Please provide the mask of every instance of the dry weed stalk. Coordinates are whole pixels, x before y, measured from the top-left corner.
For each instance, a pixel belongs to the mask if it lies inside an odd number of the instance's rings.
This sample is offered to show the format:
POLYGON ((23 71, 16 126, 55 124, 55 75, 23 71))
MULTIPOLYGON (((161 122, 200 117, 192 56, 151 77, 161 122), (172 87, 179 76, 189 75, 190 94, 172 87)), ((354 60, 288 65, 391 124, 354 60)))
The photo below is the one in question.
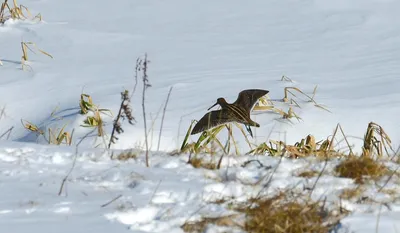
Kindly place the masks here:
MULTIPOLYGON (((72 164, 70 169, 66 175, 62 180, 58 193, 58 196, 61 196, 63 192, 65 185, 69 177, 72 173, 77 161, 78 155, 78 149, 81 142, 87 137, 88 137, 91 132, 89 132, 83 137, 81 139, 76 145, 75 149, 75 153, 72 164)), ((68 195, 66 191, 66 196, 68 195)))
POLYGON ((288 77, 284 75, 282 76, 280 81, 284 81, 293 83, 293 80, 288 77))
POLYGON ((112 143, 116 143, 116 141, 119 138, 115 136, 115 133, 121 134, 125 131, 122 129, 120 119, 124 120, 125 118, 128 119, 129 124, 133 125, 135 120, 132 114, 132 109, 130 105, 130 98, 128 90, 123 91, 125 92, 121 92, 121 102, 117 117, 114 121, 111 136, 109 141, 108 148, 110 149, 112 143))
POLYGON ((147 71, 148 69, 148 63, 150 62, 147 58, 147 52, 143 60, 142 59, 138 60, 139 67, 138 65, 137 68, 137 72, 142 71, 142 79, 143 83, 142 96, 142 106, 143 114, 144 126, 145 138, 146 152, 145 157, 146 155, 146 166, 149 167, 149 148, 148 139, 147 124, 146 120, 145 101, 145 95, 147 88, 151 87, 150 83, 149 83, 147 71))
POLYGON ((4 137, 6 135, 7 135, 6 140, 8 140, 9 139, 11 134, 14 127, 13 125, 12 127, 11 127, 7 130, 1 135, 0 134, 0 139, 4 137))
POLYGON ((173 87, 170 87, 167 97, 167 99, 166 99, 163 111, 163 115, 162 116, 160 129, 159 134, 157 149, 157 151, 159 151, 160 143, 163 127, 164 119, 166 110, 170 96, 170 95, 172 91, 173 87))

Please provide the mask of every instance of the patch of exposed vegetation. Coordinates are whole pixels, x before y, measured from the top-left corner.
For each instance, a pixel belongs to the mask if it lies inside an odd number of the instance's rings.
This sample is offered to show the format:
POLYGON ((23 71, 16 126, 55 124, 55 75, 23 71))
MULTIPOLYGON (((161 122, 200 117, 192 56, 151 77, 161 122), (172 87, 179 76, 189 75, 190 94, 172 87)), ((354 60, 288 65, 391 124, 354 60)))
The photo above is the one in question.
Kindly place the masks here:
POLYGON ((184 232, 192 233, 197 232, 201 233, 205 231, 206 227, 211 224, 219 226, 232 227, 238 226, 235 220, 235 219, 237 215, 227 215, 229 216, 217 217, 213 218, 207 217, 203 218, 199 221, 197 221, 187 222, 181 226, 184 232))
POLYGON ((300 172, 296 175, 299 177, 309 178, 317 176, 319 173, 318 171, 312 170, 306 170, 301 172, 300 172))
POLYGON ((194 156, 196 157, 191 157, 188 162, 190 164, 195 168, 203 168, 211 170, 213 170, 217 169, 217 163, 204 158, 205 157, 194 156))
POLYGON ((304 232, 327 233, 337 224, 340 218, 336 213, 341 212, 336 210, 331 210, 326 206, 324 201, 315 201, 305 198, 290 198, 284 193, 280 193, 279 195, 269 198, 261 198, 254 200, 252 205, 241 210, 246 214, 246 221, 243 228, 248 232, 257 233, 300 233, 304 232))
POLYGON ((358 157, 354 156, 350 156, 344 160, 335 168, 335 172, 337 172, 339 177, 351 178, 354 179, 357 184, 362 184, 365 182, 365 178, 369 177, 370 178, 376 180, 389 173, 388 168, 378 161, 366 156, 362 156, 358 157))
POLYGON ((120 153, 117 155, 113 155, 112 154, 111 159, 113 159, 121 161, 126 161, 132 159, 136 159, 137 157, 137 153, 133 152, 135 151, 130 150, 128 151, 127 151, 120 153))

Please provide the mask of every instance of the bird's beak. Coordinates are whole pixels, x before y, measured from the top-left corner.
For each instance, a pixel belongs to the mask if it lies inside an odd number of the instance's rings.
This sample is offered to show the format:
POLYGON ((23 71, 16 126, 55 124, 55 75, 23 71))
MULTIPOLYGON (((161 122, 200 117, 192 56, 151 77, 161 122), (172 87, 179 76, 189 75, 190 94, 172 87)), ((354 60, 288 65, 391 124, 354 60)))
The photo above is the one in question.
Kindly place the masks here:
POLYGON ((209 108, 207 109, 209 110, 218 104, 218 102, 216 103, 209 108))

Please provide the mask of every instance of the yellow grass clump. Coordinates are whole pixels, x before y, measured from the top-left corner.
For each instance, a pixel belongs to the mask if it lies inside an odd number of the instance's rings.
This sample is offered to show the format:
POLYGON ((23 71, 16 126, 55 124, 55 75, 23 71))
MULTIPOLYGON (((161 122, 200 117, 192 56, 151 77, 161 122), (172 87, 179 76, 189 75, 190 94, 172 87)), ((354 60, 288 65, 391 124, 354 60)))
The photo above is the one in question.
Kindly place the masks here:
POLYGON ((378 161, 366 156, 362 156, 358 157, 354 156, 351 156, 341 162, 335 169, 339 176, 340 177, 350 178, 354 179, 356 183, 361 184, 365 182, 365 178, 377 179, 387 174, 389 170, 382 164, 378 161))
POLYGON ((326 209, 324 201, 314 201, 310 200, 306 201, 302 200, 288 200, 286 194, 282 193, 274 197, 265 199, 259 199, 254 201, 254 207, 248 207, 242 210, 246 215, 246 220, 244 228, 247 232, 258 233, 302 233, 306 232, 321 233, 327 233, 335 225, 337 221, 331 221, 333 216, 332 212, 326 209))

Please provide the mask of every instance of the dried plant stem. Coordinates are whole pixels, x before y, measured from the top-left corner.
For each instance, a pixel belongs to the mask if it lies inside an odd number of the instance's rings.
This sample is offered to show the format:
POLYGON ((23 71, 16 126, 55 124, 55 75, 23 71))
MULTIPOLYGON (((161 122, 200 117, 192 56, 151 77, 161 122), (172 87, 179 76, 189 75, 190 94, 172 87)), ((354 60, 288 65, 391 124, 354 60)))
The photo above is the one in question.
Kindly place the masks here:
POLYGON ((149 157, 148 159, 149 153, 148 139, 147 126, 146 120, 145 101, 145 94, 147 87, 151 86, 148 84, 147 67, 148 62, 147 58, 147 54, 145 54, 145 57, 143 63, 143 76, 142 78, 143 82, 142 101, 143 118, 144 122, 145 141, 146 149, 146 155, 145 153, 146 161, 146 166, 149 167, 149 157))
POLYGON ((83 137, 82 137, 80 141, 76 144, 75 153, 74 159, 71 167, 67 174, 63 179, 59 189, 58 196, 62 196, 61 195, 64 189, 65 184, 68 178, 72 172, 75 167, 78 155, 78 148, 80 144, 85 138, 89 136, 89 134, 93 132, 95 130, 92 130, 83 137))
POLYGON ((170 96, 171 92, 172 92, 173 86, 171 86, 168 93, 166 101, 164 106, 163 113, 161 121, 161 125, 160 127, 158 143, 157 147, 157 151, 159 151, 160 145, 160 143, 162 132, 164 120, 166 110, 170 96))
POLYGON ((119 195, 106 203, 100 206, 102 207, 102 208, 107 206, 117 200, 123 196, 121 193, 120 195, 119 195))
POLYGON ((309 193, 309 197, 311 197, 312 194, 315 189, 318 182, 322 176, 324 172, 325 171, 328 164, 329 159, 327 155, 325 158, 325 162, 323 167, 321 171, 319 172, 318 176, 311 189, 309 193))
MULTIPOLYGON (((121 102, 121 103, 118 114, 115 120, 115 122, 119 122, 120 119, 122 114, 123 108, 125 102, 124 98, 121 102)), ((113 127, 111 135, 108 146, 108 149, 110 149, 112 142, 115 133, 117 128, 117 124, 113 124, 113 127)))
POLYGON ((136 89, 138 82, 138 72, 140 69, 141 63, 141 59, 139 58, 138 57, 136 61, 135 74, 135 83, 132 91, 131 96, 132 97, 134 93, 136 90, 136 89))
POLYGON ((7 136, 7 140, 8 140, 12 131, 14 127, 13 125, 11 128, 10 128, 6 131, 0 136, 0 139, 4 137, 6 134, 7 136))
POLYGON ((152 201, 160 185, 162 181, 163 180, 159 180, 159 181, 150 199, 148 203, 150 204, 152 201))

